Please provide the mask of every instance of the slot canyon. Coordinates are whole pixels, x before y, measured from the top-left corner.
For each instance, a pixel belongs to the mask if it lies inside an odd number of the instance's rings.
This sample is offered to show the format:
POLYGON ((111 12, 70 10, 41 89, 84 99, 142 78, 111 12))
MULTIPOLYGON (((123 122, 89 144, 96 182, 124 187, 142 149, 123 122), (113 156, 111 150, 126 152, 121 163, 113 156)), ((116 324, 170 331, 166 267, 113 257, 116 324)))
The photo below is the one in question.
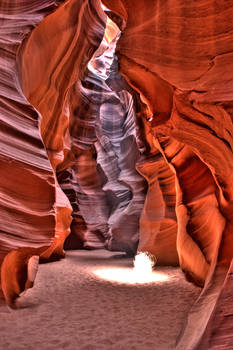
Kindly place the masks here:
POLYGON ((0 0, 0 297, 0 348, 12 350, 62 349, 96 350, 233 350, 233 202, 233 87, 233 2, 225 0, 0 0))

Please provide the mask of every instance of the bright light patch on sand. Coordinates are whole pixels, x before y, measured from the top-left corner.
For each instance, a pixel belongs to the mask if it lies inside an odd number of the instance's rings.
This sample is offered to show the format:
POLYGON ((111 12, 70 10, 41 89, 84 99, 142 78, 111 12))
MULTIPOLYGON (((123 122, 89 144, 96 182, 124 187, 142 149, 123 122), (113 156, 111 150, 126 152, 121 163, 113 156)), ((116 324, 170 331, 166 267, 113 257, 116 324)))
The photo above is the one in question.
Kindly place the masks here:
POLYGON ((114 282, 129 284, 141 284, 159 282, 163 282, 169 279, 169 278, 166 274, 155 272, 155 271, 150 273, 140 272, 138 270, 127 268, 108 268, 104 269, 99 269, 94 271, 94 274, 102 279, 103 279, 114 282))
POLYGON ((120 283, 133 284, 141 284, 157 282, 162 282, 167 280, 170 278, 166 274, 160 273, 153 271, 153 267, 156 261, 156 258, 146 252, 141 252, 136 255, 134 262, 134 268, 113 268, 99 269, 94 271, 95 275, 103 279, 111 281, 120 283))

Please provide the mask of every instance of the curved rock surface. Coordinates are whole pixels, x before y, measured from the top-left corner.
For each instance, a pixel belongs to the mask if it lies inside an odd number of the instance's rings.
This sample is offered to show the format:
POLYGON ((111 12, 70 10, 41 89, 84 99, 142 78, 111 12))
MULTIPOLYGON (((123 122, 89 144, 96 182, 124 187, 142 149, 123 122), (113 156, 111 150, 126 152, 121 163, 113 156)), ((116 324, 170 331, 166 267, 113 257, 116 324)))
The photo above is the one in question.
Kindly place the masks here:
POLYGON ((148 131, 146 139, 148 143, 148 150, 143 153, 137 165, 138 171, 144 176, 148 183, 148 189, 142 214, 140 220, 140 236, 138 250, 150 252, 152 254, 156 257, 156 263, 160 265, 178 265, 179 261, 177 251, 177 220, 175 210, 176 197, 175 186, 175 177, 172 171, 157 148, 154 143, 152 134, 148 131))
MULTIPOLYGON (((25 3, 14 1, 10 2, 6 1, 0 3, 1 20, 0 18, 1 53, 0 58, 1 62, 0 75, 1 126, 0 130, 1 134, 0 140, 1 184, 1 229, 0 259, 1 263, 6 254, 15 248, 27 246, 34 247, 49 246, 53 240, 55 224, 55 182, 53 172, 39 132, 39 114, 27 101, 20 87, 16 59, 18 50, 24 38, 48 13, 57 7, 54 1, 38 3, 39 2, 25 3)), ((5 295, 8 287, 3 283, 5 295)))
MULTIPOLYGON (((104 246, 111 250, 117 250, 135 253, 137 249, 139 234, 139 220, 145 197, 145 185, 142 178, 135 169, 136 163, 139 153, 137 149, 136 138, 135 116, 132 96, 118 84, 117 62, 110 69, 114 56, 114 48, 116 39, 109 42, 108 38, 109 32, 108 26, 102 43, 89 64, 84 78, 73 86, 70 92, 69 104, 70 114, 70 150, 74 163, 68 172, 73 175, 73 188, 76 192, 77 206, 74 202, 74 222, 82 217, 85 223, 84 231, 80 235, 80 224, 77 228, 77 234, 83 242, 85 248, 100 248, 104 246)), ((63 171, 67 174, 67 169, 62 171, 62 164, 58 170, 62 188, 72 197, 74 195, 67 181, 62 183, 63 171)))
MULTIPOLYGON (((70 231, 71 213, 71 205, 58 184, 55 174, 57 165, 64 159, 64 146, 63 138, 68 125, 66 111, 66 100, 67 90, 83 73, 88 62, 101 40, 104 32, 105 16, 98 1, 69 1, 59 7, 60 2, 52 1, 34 1, 29 3, 16 1, 1 3, 1 73, 0 77, 1 91, 1 174, 1 215, 4 219, 1 223, 1 262, 7 253, 16 248, 23 247, 39 248, 37 254, 44 260, 49 259, 51 255, 59 257, 64 257, 63 244, 70 231), (87 26, 91 17, 93 27, 87 26), (72 54, 77 64, 71 63, 72 54), (32 31, 31 36, 26 37, 32 31)), ((16 252, 7 259, 2 269, 2 279, 6 275, 5 271, 11 266, 18 266, 21 254, 16 252)), ((5 296, 9 294, 8 289, 18 289, 17 285, 13 286, 3 281, 3 291, 5 296)), ((17 281, 23 267, 15 270, 17 281)), ((26 249, 29 258, 36 253, 32 248, 32 254, 26 249)), ((11 294, 16 297, 19 293, 14 290, 11 294)))
POLYGON ((118 43, 117 52, 121 71, 131 86, 141 94, 141 99, 147 106, 142 113, 149 121, 149 127, 154 135, 156 145, 176 176, 176 210, 178 222, 177 246, 181 268, 186 272, 187 277, 199 284, 205 286, 202 295, 193 308, 183 336, 178 346, 179 349, 193 349, 199 346, 202 337, 209 337, 211 332, 202 334, 210 319, 222 287, 223 280, 233 256, 232 225, 232 88, 233 81, 232 70, 232 55, 233 49, 231 17, 233 13, 233 6, 230 2, 201 0, 186 4, 182 1, 148 1, 146 6, 141 1, 133 2, 129 0, 103 0, 106 6, 123 19, 123 33, 118 43), (195 315, 198 311, 202 321, 192 337, 195 315))
POLYGON ((103 0, 106 12, 119 26, 122 31, 116 50, 120 72, 127 82, 114 70, 114 65, 104 71, 109 64, 118 29, 106 18, 99 0, 37 1, 25 2, 14 0, 1 2, 0 7, 0 140, 1 198, 0 255, 2 287, 7 303, 13 307, 15 300, 23 290, 32 286, 37 269, 38 257, 45 260, 64 255, 63 244, 70 231, 71 213, 73 208, 72 232, 74 241, 67 241, 67 246, 93 248, 105 247, 129 252, 146 251, 155 255, 160 264, 180 264, 188 279, 203 287, 202 293, 190 311, 184 331, 177 345, 177 349, 203 349, 221 346, 229 350, 232 344, 228 319, 220 313, 224 302, 231 307, 228 297, 233 253, 232 179, 233 149, 232 134, 233 98, 232 94, 233 78, 232 68, 233 36, 232 23, 233 5, 227 0, 199 0, 185 4, 182 0, 149 1, 103 0), (215 318, 221 326, 217 329, 211 321, 215 318), (139 173, 147 180, 148 188, 145 197, 145 182, 139 173), (100 46, 107 20, 104 43, 100 46))

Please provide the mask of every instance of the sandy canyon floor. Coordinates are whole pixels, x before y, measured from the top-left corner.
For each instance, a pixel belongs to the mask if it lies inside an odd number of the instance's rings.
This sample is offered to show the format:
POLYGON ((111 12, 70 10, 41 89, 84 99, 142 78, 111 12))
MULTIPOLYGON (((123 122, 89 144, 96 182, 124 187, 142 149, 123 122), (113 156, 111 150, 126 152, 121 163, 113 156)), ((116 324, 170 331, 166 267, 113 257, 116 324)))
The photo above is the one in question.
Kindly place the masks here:
POLYGON ((118 252, 109 252, 104 250, 86 251, 76 251, 67 251, 66 259, 56 262, 40 265, 35 284, 33 289, 27 291, 19 300, 20 309, 13 311, 9 311, 5 308, 0 308, 0 348, 7 350, 99 350, 169 350, 174 349, 175 343, 190 308, 200 292, 200 289, 187 282, 179 269, 170 267, 156 267, 151 277, 145 280, 143 276, 136 276, 133 272, 133 260, 118 252))

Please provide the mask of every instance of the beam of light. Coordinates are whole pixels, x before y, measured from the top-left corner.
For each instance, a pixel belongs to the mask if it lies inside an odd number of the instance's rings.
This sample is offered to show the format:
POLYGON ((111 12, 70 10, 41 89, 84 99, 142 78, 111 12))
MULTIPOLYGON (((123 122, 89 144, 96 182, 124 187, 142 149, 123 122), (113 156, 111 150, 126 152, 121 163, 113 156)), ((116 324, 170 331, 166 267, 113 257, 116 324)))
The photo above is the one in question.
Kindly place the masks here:
POLYGON ((135 258, 134 264, 134 268, 110 268, 98 269, 93 271, 95 275, 102 279, 114 282, 128 284, 144 284, 167 281, 169 278, 169 276, 163 273, 159 273, 155 271, 151 271, 155 263, 155 260, 150 258, 147 253, 139 253, 135 258))
POLYGON ((135 256, 134 265, 134 271, 138 273, 139 274, 151 274, 152 272, 152 270, 156 262, 156 258, 151 254, 147 252, 140 252, 135 256))

